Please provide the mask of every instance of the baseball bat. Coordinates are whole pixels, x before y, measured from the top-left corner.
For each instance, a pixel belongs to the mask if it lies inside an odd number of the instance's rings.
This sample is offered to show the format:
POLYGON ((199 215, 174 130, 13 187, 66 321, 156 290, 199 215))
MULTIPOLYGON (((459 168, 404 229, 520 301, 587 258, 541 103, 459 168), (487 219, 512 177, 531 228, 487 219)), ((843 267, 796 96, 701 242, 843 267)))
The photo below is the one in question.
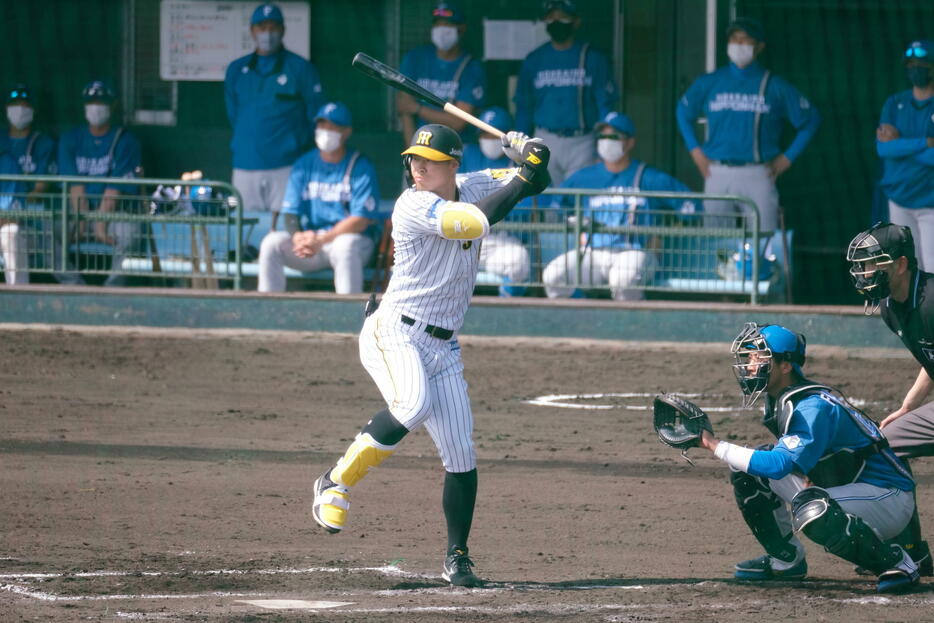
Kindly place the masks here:
POLYGON ((418 99, 436 106, 448 113, 461 119, 485 132, 501 137, 504 133, 451 103, 445 101, 421 86, 409 77, 364 53, 360 52, 356 54, 352 62, 352 66, 369 76, 391 87, 406 93, 418 99))

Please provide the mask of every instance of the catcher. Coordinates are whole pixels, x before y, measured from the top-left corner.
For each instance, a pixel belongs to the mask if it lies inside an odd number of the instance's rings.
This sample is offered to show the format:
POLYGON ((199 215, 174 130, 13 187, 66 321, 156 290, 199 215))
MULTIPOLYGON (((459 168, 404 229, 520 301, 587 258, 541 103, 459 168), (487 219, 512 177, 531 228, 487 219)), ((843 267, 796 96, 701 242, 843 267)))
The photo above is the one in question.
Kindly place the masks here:
POLYGON ((655 399, 654 424, 661 441, 682 450, 701 445, 731 467, 731 481, 741 514, 767 554, 735 565, 736 579, 758 581, 803 579, 808 572, 804 549, 796 534, 801 532, 833 554, 879 575, 877 590, 883 593, 902 592, 919 583, 918 567, 899 545, 885 543, 903 531, 915 509, 913 480, 905 465, 892 451, 876 424, 852 405, 837 390, 804 377, 805 337, 778 325, 747 323, 732 344, 733 367, 748 408, 765 392, 766 402, 762 422, 777 439, 775 445, 747 448, 716 439, 706 415, 698 407, 676 396, 664 395, 655 399))

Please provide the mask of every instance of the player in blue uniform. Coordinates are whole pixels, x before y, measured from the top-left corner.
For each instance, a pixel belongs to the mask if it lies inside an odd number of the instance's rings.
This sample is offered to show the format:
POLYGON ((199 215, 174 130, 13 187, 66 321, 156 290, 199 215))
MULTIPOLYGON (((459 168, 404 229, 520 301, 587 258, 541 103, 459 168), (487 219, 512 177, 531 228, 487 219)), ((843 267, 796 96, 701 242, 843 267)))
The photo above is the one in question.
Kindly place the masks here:
MULTIPOLYGON (((19 83, 7 93, 6 113, 9 124, 8 131, 0 136, 0 174, 21 175, 45 175, 50 173, 50 165, 54 164, 55 142, 48 136, 33 128, 34 108, 29 87, 19 83)), ((30 198, 45 191, 47 183, 0 182, 0 249, 4 262, 5 283, 13 285, 28 283, 29 224, 23 221, 2 218, 3 210, 30 208, 30 198)))
MULTIPOLYGON (((432 11, 431 43, 408 51, 402 59, 400 71, 414 80, 422 87, 471 114, 483 106, 485 98, 486 74, 481 62, 462 49, 461 41, 466 30, 464 13, 450 2, 440 2, 432 11)), ((397 91, 396 105, 402 128, 403 141, 407 145, 416 127, 432 123, 442 124, 461 132, 465 129, 466 122, 430 104, 422 104, 408 94, 397 91)))
MULTIPOLYGON (((775 181, 803 151, 816 132, 820 122, 820 115, 807 99, 790 83, 761 66, 756 60, 765 47, 765 33, 760 23, 750 18, 738 18, 727 29, 729 65, 698 78, 679 100, 676 111, 679 128, 692 157, 705 180, 704 192, 715 194, 736 194, 748 196, 757 204, 760 216, 759 229, 768 233, 777 229, 779 202, 775 181), (701 146, 695 135, 693 124, 701 115, 707 118, 708 138, 701 146), (797 130, 792 143, 783 151, 779 145, 785 119, 797 130)), ((731 215, 745 209, 728 201, 706 201, 704 211, 714 216, 706 217, 705 224, 712 226, 733 226, 733 219, 716 215, 731 215)))
POLYGON ((312 144, 315 114, 325 102, 317 69, 309 61, 283 47, 282 40, 285 30, 282 12, 275 4, 266 3, 257 7, 252 15, 250 31, 256 43, 256 51, 232 62, 227 68, 224 87, 227 114, 233 128, 231 147, 233 154, 233 184, 242 194, 245 210, 273 211, 274 230, 292 165, 312 144))
MULTIPOLYGON (((631 152, 636 142, 634 124, 628 116, 612 111, 597 126, 597 148, 602 162, 575 172, 561 184, 561 188, 606 189, 616 192, 639 190, 690 192, 686 186, 667 174, 633 158, 631 152)), ((581 262, 581 284, 585 286, 609 284, 614 300, 636 300, 644 297, 644 291, 638 287, 651 282, 658 263, 652 250, 656 242, 642 234, 610 233, 595 233, 587 239, 581 262)), ((645 226, 665 224, 665 217, 655 211, 673 210, 681 214, 691 214, 697 211, 697 204, 693 201, 613 195, 593 195, 583 197, 583 218, 605 226, 645 226)), ((575 294, 574 283, 578 273, 578 252, 576 248, 552 260, 544 270, 543 279, 548 297, 569 297, 575 294)), ((554 208, 574 206, 574 197, 570 195, 555 196, 554 208)))
POLYGON ((747 323, 730 347, 735 358, 734 371, 744 396, 744 406, 751 406, 763 392, 767 396, 762 422, 777 439, 776 444, 753 449, 719 440, 704 430, 701 444, 730 466, 732 486, 744 519, 767 554, 735 565, 736 579, 758 581, 802 579, 808 573, 803 547, 794 533, 801 532, 833 554, 879 575, 878 592, 901 592, 918 583, 918 567, 900 546, 884 542, 897 536, 909 522, 915 510, 914 482, 906 466, 893 452, 876 424, 848 402, 839 391, 807 379, 802 371, 806 356, 805 337, 780 326, 747 323))
MULTIPOLYGON (((494 226, 490 234, 483 241, 479 260, 480 264, 479 270, 498 274, 506 283, 498 288, 501 296, 522 296, 525 292, 525 287, 511 284, 520 283, 527 280, 530 270, 530 255, 524 243, 530 242, 517 236, 500 231, 494 226)), ((481 132, 477 143, 465 143, 463 159, 459 171, 465 173, 486 170, 505 170, 514 166, 511 160, 505 155, 500 138, 492 134, 481 132)), ((480 114, 479 118, 486 123, 507 133, 513 126, 512 116, 503 108, 494 106, 487 109, 480 114)), ((534 200, 530 197, 519 202, 516 206, 502 221, 506 222, 529 222, 534 200)))
POLYGON ((375 168, 370 160, 356 151, 346 149, 346 142, 352 131, 351 111, 343 103, 328 103, 317 113, 315 137, 317 147, 300 158, 292 169, 282 208, 285 230, 271 232, 262 240, 259 259, 260 267, 258 288, 260 292, 280 292, 286 289, 284 266, 307 272, 333 267, 335 288, 338 294, 359 293, 363 291, 363 268, 372 254, 381 231, 386 215, 379 213, 379 195, 375 168))
MULTIPOLYGON (((111 118, 117 93, 107 82, 95 80, 86 85, 82 93, 87 124, 74 128, 60 137, 58 155, 58 171, 63 176, 113 177, 134 178, 141 165, 141 148, 138 139, 124 127, 111 124, 111 118)), ((72 212, 86 212, 90 210, 110 213, 134 209, 134 203, 121 201, 121 194, 134 195, 138 192, 136 186, 103 184, 89 181, 88 183, 71 185, 69 199, 72 212)), ((138 247, 141 229, 137 223, 93 221, 93 239, 113 246, 111 267, 119 271, 125 255, 138 247)), ((113 274, 104 283, 108 286, 125 285, 126 276, 113 274)))
POLYGON ((888 199, 889 220, 893 223, 910 227, 913 234, 918 263, 922 270, 934 272, 934 147, 934 141, 930 141, 926 136, 934 118, 934 40, 919 40, 911 43, 903 55, 907 73, 912 88, 889 97, 883 107, 879 125, 876 132, 877 150, 884 167, 881 188, 888 199))
POLYGON ((573 0, 546 0, 543 4, 543 18, 551 40, 531 52, 521 65, 515 97, 517 130, 542 138, 551 149, 549 171, 554 185, 560 184, 568 175, 595 162, 593 127, 596 123, 614 109, 618 95, 607 58, 588 43, 575 39, 581 20, 573 0))

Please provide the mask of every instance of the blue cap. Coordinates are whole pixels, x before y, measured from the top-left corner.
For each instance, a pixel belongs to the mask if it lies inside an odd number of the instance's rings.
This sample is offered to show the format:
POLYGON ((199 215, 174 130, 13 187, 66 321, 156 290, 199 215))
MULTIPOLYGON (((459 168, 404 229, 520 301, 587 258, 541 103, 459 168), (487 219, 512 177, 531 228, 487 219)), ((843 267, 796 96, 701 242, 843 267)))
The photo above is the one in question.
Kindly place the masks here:
POLYGON ((480 120, 504 132, 508 132, 513 127, 513 121, 511 116, 508 111, 501 107, 495 106, 485 109, 479 116, 480 120))
POLYGON ((909 60, 916 59, 925 62, 934 64, 934 40, 926 39, 912 41, 904 53, 904 59, 907 63, 909 60))
POLYGON ((455 5, 449 2, 440 2, 432 9, 432 15, 433 19, 444 19, 447 21, 460 24, 465 22, 465 18, 463 12, 455 5))
POLYGON ((766 42, 764 26, 758 20, 747 17, 737 17, 728 27, 726 33, 728 38, 734 32, 739 30, 743 31, 758 42, 766 42))
POLYGON ((596 129, 606 125, 610 126, 622 133, 630 137, 635 137, 635 129, 634 124, 628 116, 614 111, 609 113, 600 121, 596 125, 596 129))
POLYGON ((542 16, 546 15, 553 10, 560 10, 569 15, 576 16, 577 14, 577 8, 576 3, 572 0, 544 0, 542 7, 542 16))
POLYGON ((272 21, 284 26, 284 20, 283 15, 279 7, 271 3, 265 3, 258 6, 254 11, 251 18, 251 26, 266 21, 272 21))
POLYGON ((18 102, 24 102, 29 103, 31 102, 30 89, 24 83, 18 83, 13 85, 7 93, 7 103, 18 102))
POLYGON ((330 121, 337 125, 348 127, 352 127, 352 116, 348 107, 344 104, 340 102, 329 102, 321 107, 316 114, 315 121, 322 119, 330 121))
POLYGON ((110 84, 103 80, 93 80, 86 85, 82 92, 82 97, 85 102, 90 101, 100 101, 111 102, 116 99, 116 92, 110 84))
POLYGON ((801 374, 800 366, 805 363, 806 349, 806 340, 804 336, 779 325, 768 325, 760 328, 760 333, 765 340, 773 354, 783 355, 785 359, 791 362, 797 372, 801 374))

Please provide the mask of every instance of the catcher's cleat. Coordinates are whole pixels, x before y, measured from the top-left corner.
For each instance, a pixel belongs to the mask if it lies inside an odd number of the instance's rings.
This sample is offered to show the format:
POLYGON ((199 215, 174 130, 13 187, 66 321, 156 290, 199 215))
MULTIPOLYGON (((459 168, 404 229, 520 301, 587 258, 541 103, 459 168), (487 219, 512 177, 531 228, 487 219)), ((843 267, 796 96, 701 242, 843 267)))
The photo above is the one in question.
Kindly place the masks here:
POLYGON ((806 559, 802 558, 799 562, 784 570, 773 569, 770 555, 766 555, 742 562, 735 565, 734 577, 741 580, 752 581, 777 581, 800 580, 806 577, 808 569, 806 559))
MULTIPOLYGON (((919 541, 911 548, 904 546, 903 547, 918 567, 920 577, 929 577, 934 576, 934 565, 927 541, 919 541)), ((856 574, 862 576, 871 576, 876 574, 866 568, 858 565, 855 569, 856 574)))
POLYGON ((349 490, 345 487, 336 484, 330 478, 330 469, 317 479, 314 484, 315 499, 313 503, 312 514, 315 521, 331 534, 340 532, 345 527, 346 517, 349 507, 349 490))
POLYGON ((452 585, 472 588, 481 586, 482 582, 472 571, 474 564, 467 555, 467 549, 457 546, 453 546, 450 550, 444 562, 442 577, 452 585))
POLYGON ((902 551, 903 556, 900 562, 894 567, 882 573, 879 577, 877 588, 877 592, 882 593, 900 593, 908 591, 914 588, 919 582, 919 569, 917 565, 906 552, 902 551))

